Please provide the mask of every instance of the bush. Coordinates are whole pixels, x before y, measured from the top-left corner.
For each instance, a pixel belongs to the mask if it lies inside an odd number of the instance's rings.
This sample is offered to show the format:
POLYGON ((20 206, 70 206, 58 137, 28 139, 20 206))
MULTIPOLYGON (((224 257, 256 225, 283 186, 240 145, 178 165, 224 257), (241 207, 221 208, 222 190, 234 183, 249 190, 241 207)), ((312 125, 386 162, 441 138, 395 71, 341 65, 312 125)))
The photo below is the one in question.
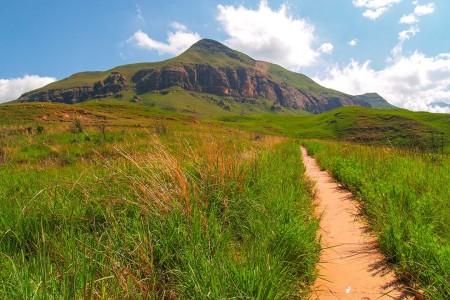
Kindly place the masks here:
POLYGON ((75 118, 73 122, 73 127, 72 132, 78 133, 82 133, 84 130, 83 126, 82 125, 81 120, 77 118, 75 118))
POLYGON ((36 132, 39 134, 43 134, 45 131, 44 127, 40 125, 39 124, 36 128, 36 132))

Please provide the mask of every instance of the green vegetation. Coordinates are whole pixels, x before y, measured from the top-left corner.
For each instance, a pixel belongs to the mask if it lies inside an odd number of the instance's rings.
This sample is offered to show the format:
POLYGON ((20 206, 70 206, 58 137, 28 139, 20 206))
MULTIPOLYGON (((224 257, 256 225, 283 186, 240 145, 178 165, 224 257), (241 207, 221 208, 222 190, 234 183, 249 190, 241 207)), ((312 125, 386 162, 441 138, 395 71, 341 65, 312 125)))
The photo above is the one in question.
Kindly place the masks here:
POLYGON ((422 288, 431 299, 450 299, 450 225, 447 220, 450 214, 448 182, 450 182, 450 160, 448 156, 404 151, 392 148, 374 148, 347 143, 327 142, 306 142, 307 149, 317 159, 322 167, 330 171, 332 175, 360 198, 363 210, 367 215, 372 228, 378 236, 379 245, 389 261, 394 264, 401 277, 417 284, 417 288, 422 288))
POLYGON ((435 114, 423 112, 413 112, 405 110, 382 110, 359 107, 343 107, 318 115, 307 115, 299 117, 295 116, 272 115, 223 116, 215 119, 230 126, 244 130, 257 131, 266 134, 281 134, 302 139, 309 139, 314 138, 352 141, 372 145, 384 145, 401 147, 410 149, 427 150, 436 150, 433 144, 440 145, 443 137, 444 152, 450 153, 450 114, 435 114))
POLYGON ((114 103, 93 102, 81 105, 37 104, 0 106, 2 124, 0 131, 0 299, 146 299, 159 298, 204 299, 237 298, 272 299, 296 298, 305 295, 311 282, 314 278, 319 249, 316 239, 317 222, 312 216, 311 194, 304 180, 298 144, 282 138, 244 133, 212 123, 205 124, 189 117, 142 106, 114 103))
POLYGON ((287 70, 281 66, 269 63, 268 62, 266 66, 269 75, 283 83, 289 84, 302 91, 314 93, 321 96, 328 96, 341 97, 346 95, 341 92, 323 87, 305 75, 287 70))
POLYGON ((450 153, 450 115, 418 113, 401 110, 378 110, 359 107, 344 107, 319 115, 290 110, 265 114, 271 103, 262 101, 255 103, 190 92, 174 87, 157 93, 139 95, 139 104, 124 103, 135 94, 126 90, 122 99, 106 99, 71 105, 48 103, 9 104, 0 106, 0 299, 92 299, 125 298, 210 299, 233 298, 278 299, 307 297, 308 287, 315 275, 315 266, 320 248, 316 240, 317 221, 313 216, 310 189, 304 178, 298 145, 290 138, 303 139, 319 138, 321 142, 307 142, 309 149, 335 177, 357 194, 373 228, 378 235, 381 248, 403 278, 415 283, 434 299, 448 299, 450 254, 448 217, 450 213, 448 204, 449 158, 439 152, 450 153), (342 140, 374 145, 378 148, 324 141, 342 140))
MULTIPOLYGON (((139 97, 143 100, 139 103, 147 106, 157 108, 163 110, 175 112, 199 118, 207 118, 219 116, 251 115, 254 114, 266 114, 271 111, 272 102, 262 99, 237 98, 198 93, 199 92, 190 92, 185 90, 180 87, 173 87, 164 90, 143 94, 139 97)), ((270 115, 308 115, 306 111, 282 108, 281 111, 275 111, 270 115)))
POLYGON ((372 108, 385 109, 398 109, 398 108, 388 103, 386 100, 376 93, 369 93, 365 94, 356 96, 358 100, 366 102, 370 104, 372 108))
POLYGON ((112 101, 137 103, 144 99, 143 104, 174 112, 200 117, 208 117, 226 115, 249 115, 267 113, 294 115, 303 115, 305 110, 312 112, 323 112, 337 106, 348 104, 370 106, 376 108, 394 108, 377 94, 368 94, 354 97, 341 92, 323 87, 304 75, 287 70, 278 65, 255 60, 244 54, 212 40, 205 39, 196 43, 179 56, 161 62, 132 64, 116 67, 110 70, 99 72, 81 72, 21 96, 16 102, 58 102, 71 104, 89 101, 112 101), (297 99, 292 103, 293 97, 297 99))

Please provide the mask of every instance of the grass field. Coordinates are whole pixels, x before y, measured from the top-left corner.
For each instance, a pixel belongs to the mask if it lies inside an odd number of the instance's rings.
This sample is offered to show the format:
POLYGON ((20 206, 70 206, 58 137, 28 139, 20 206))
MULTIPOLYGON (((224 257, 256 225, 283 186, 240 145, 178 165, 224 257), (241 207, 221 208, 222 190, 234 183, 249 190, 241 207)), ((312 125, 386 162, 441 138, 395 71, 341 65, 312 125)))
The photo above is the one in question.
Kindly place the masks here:
MULTIPOLYGON (((435 144, 444 136, 443 153, 449 153, 450 124, 448 115, 410 112, 401 110, 384 111, 357 107, 344 107, 320 115, 232 114, 211 118, 204 115, 176 113, 189 103, 208 105, 220 99, 209 99, 173 102, 180 94, 175 87, 157 101, 143 97, 141 105, 117 101, 90 101, 75 105, 40 103, 0 105, 0 299, 108 299, 123 298, 212 299, 233 298, 278 299, 306 297, 309 285, 314 278, 320 248, 316 240, 317 221, 314 217, 309 184, 304 180, 299 148, 294 139, 321 138, 321 142, 308 142, 309 149, 332 174, 361 198, 372 226, 379 236, 381 248, 403 277, 426 291, 432 299, 447 299, 449 288, 449 229, 447 219, 450 214, 448 204, 449 160, 435 144), (379 148, 332 142, 324 140, 345 140, 374 145, 379 148)), ((208 112, 218 116, 225 109, 214 106, 208 112)), ((182 91, 186 99, 194 96, 182 91)), ((244 109, 246 102, 235 107, 244 109)))
POLYGON ((0 299, 215 299, 229 298, 252 299, 273 299, 296 298, 305 296, 313 278, 320 248, 316 240, 317 220, 311 217, 313 210, 309 185, 304 181, 298 144, 284 138, 257 135, 210 124, 203 124, 191 118, 157 110, 124 109, 121 104, 109 104, 100 109, 97 104, 79 106, 29 106, 4 106, 0 142, 0 299))
POLYGON ((306 142, 307 150, 316 157, 323 168, 329 170, 334 177, 357 195, 360 199, 371 226, 378 236, 379 246, 389 260, 404 279, 415 284, 416 289, 423 289, 431 299, 450 299, 450 227, 448 220, 450 213, 449 201, 450 197, 450 157, 420 152, 404 151, 400 149, 367 147, 348 143, 326 142, 306 142))

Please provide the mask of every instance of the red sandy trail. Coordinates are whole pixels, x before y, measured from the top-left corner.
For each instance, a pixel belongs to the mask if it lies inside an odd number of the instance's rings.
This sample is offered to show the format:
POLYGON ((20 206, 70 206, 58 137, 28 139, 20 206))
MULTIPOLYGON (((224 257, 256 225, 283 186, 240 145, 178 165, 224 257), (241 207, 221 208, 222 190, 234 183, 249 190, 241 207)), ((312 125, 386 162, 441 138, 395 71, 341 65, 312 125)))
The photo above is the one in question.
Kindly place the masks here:
POLYGON ((385 262, 383 255, 379 253, 375 237, 371 233, 363 219, 359 213, 358 206, 351 193, 341 188, 327 172, 320 170, 314 158, 308 155, 306 149, 302 148, 303 159, 306 169, 306 175, 315 183, 317 212, 321 217, 319 234, 321 238, 322 250, 318 268, 319 276, 313 287, 312 299, 355 299, 359 300, 392 299, 414 299, 398 281, 390 268, 385 262))

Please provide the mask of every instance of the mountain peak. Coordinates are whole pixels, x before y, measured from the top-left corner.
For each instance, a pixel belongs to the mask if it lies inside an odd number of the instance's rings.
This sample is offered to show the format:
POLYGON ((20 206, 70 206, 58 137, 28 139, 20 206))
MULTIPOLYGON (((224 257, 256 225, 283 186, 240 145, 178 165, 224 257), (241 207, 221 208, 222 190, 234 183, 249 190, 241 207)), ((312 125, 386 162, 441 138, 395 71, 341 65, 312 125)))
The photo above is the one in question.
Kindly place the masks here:
POLYGON ((371 108, 384 109, 394 109, 398 108, 394 106, 388 102, 381 96, 377 93, 372 92, 374 93, 368 93, 360 95, 355 96, 355 98, 359 100, 369 104, 371 108))
POLYGON ((212 54, 223 53, 231 52, 235 52, 235 51, 219 42, 216 41, 211 39, 202 39, 197 42, 190 47, 190 49, 194 50, 198 50, 212 54))
MULTIPOLYGON (((107 72, 93 73, 80 73, 36 91, 22 95, 18 102, 42 101, 74 103, 97 99, 112 98, 119 99, 128 95, 143 95, 152 101, 162 100, 168 94, 158 93, 162 98, 156 97, 154 91, 165 91, 171 88, 181 88, 190 92, 189 95, 198 100, 192 103, 194 108, 200 103, 205 104, 218 99, 217 105, 222 109, 229 110, 237 103, 245 104, 246 109, 253 111, 249 106, 254 105, 264 110, 279 111, 284 107, 288 109, 303 110, 314 113, 319 113, 342 106, 355 105, 380 108, 389 106, 379 95, 375 94, 362 95, 355 97, 336 91, 324 88, 306 76, 289 71, 279 66, 264 62, 258 62, 245 54, 232 49, 216 41, 209 39, 204 39, 197 42, 182 54, 178 56, 162 62, 154 63, 144 63, 117 67, 107 72), (195 93, 202 93, 216 95, 196 98, 195 93)), ((184 97, 178 101, 180 106, 186 109, 184 97)))
POLYGON ((240 52, 234 50, 228 47, 221 43, 211 39, 202 39, 197 42, 190 47, 183 55, 186 56, 197 56, 202 58, 206 60, 209 58, 213 58, 224 57, 230 58, 234 61, 239 61, 239 63, 249 64, 253 65, 255 62, 255 60, 244 54, 240 52))

